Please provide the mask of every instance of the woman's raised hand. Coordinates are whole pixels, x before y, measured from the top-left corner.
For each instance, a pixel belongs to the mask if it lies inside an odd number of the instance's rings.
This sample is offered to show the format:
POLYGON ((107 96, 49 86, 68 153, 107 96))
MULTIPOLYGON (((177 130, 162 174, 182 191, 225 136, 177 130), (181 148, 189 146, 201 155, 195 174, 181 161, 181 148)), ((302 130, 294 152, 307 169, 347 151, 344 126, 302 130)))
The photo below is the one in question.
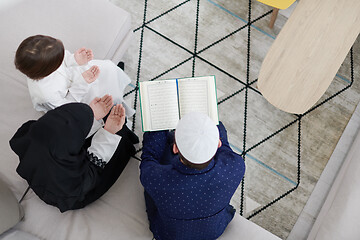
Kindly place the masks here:
POLYGON ((111 133, 115 134, 117 132, 121 130, 125 122, 125 109, 121 104, 117 104, 117 105, 113 107, 107 119, 105 124, 104 129, 111 133))
POLYGON ((104 117, 108 114, 110 110, 113 105, 113 101, 112 96, 111 96, 107 94, 101 98, 97 97, 93 100, 91 101, 90 106, 92 108, 94 115, 95 119, 98 120, 104 117))

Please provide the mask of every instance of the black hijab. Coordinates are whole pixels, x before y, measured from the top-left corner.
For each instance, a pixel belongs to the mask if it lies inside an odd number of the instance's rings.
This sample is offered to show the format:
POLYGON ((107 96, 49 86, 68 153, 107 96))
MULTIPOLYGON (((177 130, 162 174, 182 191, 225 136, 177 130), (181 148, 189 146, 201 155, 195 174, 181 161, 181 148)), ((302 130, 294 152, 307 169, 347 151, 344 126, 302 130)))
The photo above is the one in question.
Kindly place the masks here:
POLYGON ((93 123, 93 113, 91 109, 88 105, 80 103, 70 103, 49 111, 37 121, 32 120, 27 122, 20 127, 10 141, 10 145, 12 149, 19 157, 20 162, 17 168, 18 174, 25 179, 37 195, 43 200, 49 204, 57 206, 62 212, 72 208, 72 205, 77 201, 81 201, 86 193, 84 180, 93 166, 88 166, 90 165, 84 145, 86 137, 93 123))

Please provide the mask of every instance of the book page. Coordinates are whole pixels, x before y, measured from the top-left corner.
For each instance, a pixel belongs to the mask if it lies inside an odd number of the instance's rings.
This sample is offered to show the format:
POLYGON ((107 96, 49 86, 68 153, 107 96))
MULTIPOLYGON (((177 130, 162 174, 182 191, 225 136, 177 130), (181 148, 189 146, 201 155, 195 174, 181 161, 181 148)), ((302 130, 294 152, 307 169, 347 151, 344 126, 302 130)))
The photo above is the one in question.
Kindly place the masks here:
POLYGON ((203 80, 195 80, 188 78, 190 79, 182 79, 178 82, 179 86, 179 92, 180 110, 181 116, 183 116, 190 112, 200 112, 208 115, 208 107, 207 90, 208 92, 207 86, 207 82, 203 80))
POLYGON ((198 112, 203 113, 207 115, 214 120, 215 123, 218 124, 218 117, 217 104, 216 93, 215 80, 214 76, 210 76, 206 77, 202 77, 188 78, 178 79, 179 92, 180 112, 180 116, 183 116, 190 112, 198 112))
POLYGON ((159 130, 171 129, 175 129, 179 118, 176 81, 174 80, 167 80, 165 81, 159 81, 153 82, 147 86, 147 100, 149 104, 150 122, 150 127, 152 131, 159 130))

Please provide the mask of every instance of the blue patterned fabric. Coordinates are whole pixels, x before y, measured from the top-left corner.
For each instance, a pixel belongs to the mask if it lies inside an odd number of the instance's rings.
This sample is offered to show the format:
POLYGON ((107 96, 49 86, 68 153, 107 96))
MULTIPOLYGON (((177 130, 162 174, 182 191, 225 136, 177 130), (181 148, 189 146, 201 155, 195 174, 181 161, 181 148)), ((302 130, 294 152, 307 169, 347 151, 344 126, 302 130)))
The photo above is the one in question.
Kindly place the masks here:
POLYGON ((142 160, 140 167, 141 173, 140 178, 145 190, 145 197, 147 212, 150 224, 150 229, 157 240, 200 240, 215 239, 221 235, 228 224, 233 218, 235 211, 229 203, 232 196, 240 183, 245 171, 245 165, 241 156, 232 151, 229 145, 225 128, 221 122, 218 126, 222 145, 218 150, 213 160, 206 169, 198 170, 187 167, 181 163, 178 156, 172 153, 172 145, 174 141, 174 137, 173 133, 168 131, 148 132, 144 134, 142 160))

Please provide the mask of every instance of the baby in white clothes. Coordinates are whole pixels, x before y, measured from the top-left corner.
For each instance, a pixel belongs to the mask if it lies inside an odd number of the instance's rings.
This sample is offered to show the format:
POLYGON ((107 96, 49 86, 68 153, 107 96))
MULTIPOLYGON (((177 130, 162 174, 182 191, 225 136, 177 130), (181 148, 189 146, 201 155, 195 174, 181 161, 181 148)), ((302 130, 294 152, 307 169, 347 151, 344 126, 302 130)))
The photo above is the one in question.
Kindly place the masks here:
MULTIPOLYGON (((123 104, 127 117, 132 116, 135 111, 124 103, 123 97, 124 89, 131 81, 129 77, 118 67, 114 63, 109 60, 93 60, 93 54, 92 50, 84 48, 80 48, 73 55, 65 49, 63 43, 59 40, 48 36, 40 35, 36 35, 27 38, 20 44, 16 52, 15 61, 16 68, 28 77, 27 81, 30 94, 33 105, 36 110, 46 112, 67 103, 74 102, 80 102, 88 104, 95 98, 100 98, 106 95, 112 96, 114 104, 123 104)), ((104 124, 101 120, 96 123, 96 120, 89 135, 93 133, 104 124)))

